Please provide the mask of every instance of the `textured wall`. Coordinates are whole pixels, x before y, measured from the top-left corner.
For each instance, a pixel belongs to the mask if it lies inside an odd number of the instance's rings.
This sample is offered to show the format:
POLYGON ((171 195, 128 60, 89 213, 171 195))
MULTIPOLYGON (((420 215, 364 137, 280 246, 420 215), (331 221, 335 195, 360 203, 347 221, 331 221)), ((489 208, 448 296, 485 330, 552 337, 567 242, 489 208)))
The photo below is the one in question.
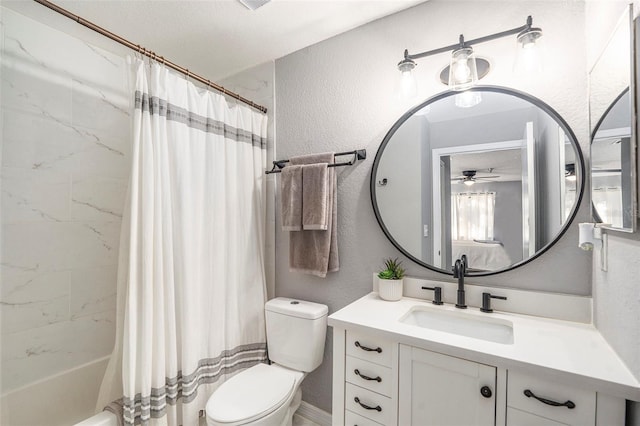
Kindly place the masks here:
MULTIPOLYGON (((576 134, 583 150, 588 146, 586 63, 584 41, 584 3, 560 1, 527 2, 441 1, 435 0, 379 20, 276 60, 277 156, 283 158, 299 154, 367 148, 369 158, 357 166, 340 169, 338 177, 338 226, 341 270, 324 279, 288 272, 288 235, 280 230, 276 213, 276 294, 326 303, 332 312, 369 292, 371 288, 371 275, 387 256, 402 257, 385 237, 375 220, 369 194, 369 178, 374 156, 386 132, 411 105, 394 101, 394 87, 398 77, 396 66, 405 48, 417 52, 455 43, 461 31, 469 39, 523 25, 527 15, 533 15, 535 24, 543 27, 547 53, 544 71, 531 82, 512 74, 515 39, 509 38, 477 46, 477 54, 491 60, 493 70, 482 83, 511 87, 525 91, 543 100, 562 115, 576 134)), ((553 248, 532 263, 508 273, 468 280, 474 283, 584 295, 591 294, 591 255, 577 249, 577 222, 588 220, 588 209, 583 205, 576 220, 567 233, 553 248)), ((304 399, 328 412, 331 407, 331 339, 329 335, 324 364, 303 382, 304 399)), ((448 55, 444 54, 421 60, 416 69, 420 83, 417 102, 446 89, 437 80, 438 73, 448 63, 448 55)), ((449 279, 405 260, 409 275, 439 279, 449 279)))
POLYGON ((1 22, 4 42, 2 53, 2 237, 0 301, 2 351, 1 373, 3 393, 105 356, 111 352, 115 331, 115 300, 117 259, 122 208, 126 191, 130 166, 129 147, 129 104, 126 88, 127 77, 124 59, 6 9, 2 8, 1 22))
MULTIPOLYGON (((275 147, 275 67, 274 62, 268 62, 239 73, 226 79, 217 82, 227 89, 236 93, 258 104, 266 107, 268 111, 267 146, 267 166, 269 170, 274 159, 275 147)), ((265 271, 268 299, 273 298, 275 294, 275 212, 274 208, 276 175, 264 175, 265 191, 265 207, 266 211, 265 224, 265 271)))
POLYGON ((640 279, 640 235, 630 235, 618 234, 610 232, 608 238, 608 273, 600 270, 600 252, 595 253, 593 265, 594 307, 594 320, 597 327, 605 338, 622 359, 633 374, 640 380, 640 279))

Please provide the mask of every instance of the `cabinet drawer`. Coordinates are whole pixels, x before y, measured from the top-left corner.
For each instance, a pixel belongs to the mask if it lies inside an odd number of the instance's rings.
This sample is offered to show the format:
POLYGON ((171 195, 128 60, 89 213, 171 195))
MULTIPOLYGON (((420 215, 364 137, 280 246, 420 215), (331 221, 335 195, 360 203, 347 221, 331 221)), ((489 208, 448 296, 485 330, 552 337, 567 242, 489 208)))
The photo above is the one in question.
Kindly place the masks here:
POLYGON ((345 410, 345 426, 384 426, 379 423, 373 421, 348 410, 345 410))
POLYGON ((395 411, 391 399, 382 395, 354 385, 347 382, 345 392, 345 409, 353 412, 383 425, 390 425, 395 424, 395 411), (364 408, 366 406, 371 408, 364 408))
POLYGON ((391 397, 392 387, 392 372, 391 368, 372 363, 355 357, 346 356, 346 368, 345 375, 346 381, 381 394, 391 397))
POLYGON ((585 426, 595 424, 596 406, 596 392, 566 385, 554 380, 547 380, 516 372, 508 371, 507 405, 511 407, 568 425, 585 426), (571 410, 565 406, 554 406, 546 404, 533 397, 525 396, 525 390, 532 392, 535 396, 560 403, 571 401, 576 405, 571 410))
POLYGON ((391 367, 392 351, 393 344, 389 341, 351 331, 347 331, 347 336, 346 345, 347 355, 366 360, 378 364, 391 367))
POLYGON ((520 426, 565 426, 565 424, 552 420, 548 419, 510 407, 508 407, 507 412, 507 425, 520 426))

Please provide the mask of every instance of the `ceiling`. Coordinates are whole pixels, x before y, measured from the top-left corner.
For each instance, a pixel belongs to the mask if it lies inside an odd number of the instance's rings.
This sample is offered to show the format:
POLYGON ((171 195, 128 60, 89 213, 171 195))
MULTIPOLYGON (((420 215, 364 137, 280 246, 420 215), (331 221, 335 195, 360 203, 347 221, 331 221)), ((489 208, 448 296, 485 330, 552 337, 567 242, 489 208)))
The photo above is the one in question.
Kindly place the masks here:
MULTIPOLYGON (((53 0, 53 2, 75 14, 150 50, 206 78, 216 81, 259 64, 282 57, 293 52, 364 24, 423 2, 427 0, 273 0, 255 11, 251 11, 235 0, 53 0)), ((50 18, 46 22, 55 21, 48 10, 32 1, 5 1, 1 4, 37 19, 50 18)))
POLYGON ((506 150, 501 150, 482 152, 476 152, 468 154, 461 154, 451 155, 451 169, 452 183, 462 183, 459 178, 464 170, 473 170, 477 172, 478 183, 517 181, 522 181, 522 170, 521 149, 508 149, 506 150), (498 176, 495 178, 485 179, 486 176, 498 176))

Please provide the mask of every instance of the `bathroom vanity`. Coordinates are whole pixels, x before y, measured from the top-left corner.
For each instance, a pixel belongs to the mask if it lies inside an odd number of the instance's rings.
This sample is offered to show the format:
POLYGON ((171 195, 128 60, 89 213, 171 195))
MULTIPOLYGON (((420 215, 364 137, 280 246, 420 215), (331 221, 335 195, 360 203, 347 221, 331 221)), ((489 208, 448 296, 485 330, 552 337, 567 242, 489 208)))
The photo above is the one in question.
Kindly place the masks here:
POLYGON ((483 313, 473 306, 463 311, 447 303, 439 307, 426 300, 406 297, 397 302, 384 302, 373 292, 329 316, 329 325, 333 327, 333 425, 389 426, 465 424, 472 425, 580 425, 625 425, 625 399, 640 401, 640 385, 592 324, 503 312, 483 313))

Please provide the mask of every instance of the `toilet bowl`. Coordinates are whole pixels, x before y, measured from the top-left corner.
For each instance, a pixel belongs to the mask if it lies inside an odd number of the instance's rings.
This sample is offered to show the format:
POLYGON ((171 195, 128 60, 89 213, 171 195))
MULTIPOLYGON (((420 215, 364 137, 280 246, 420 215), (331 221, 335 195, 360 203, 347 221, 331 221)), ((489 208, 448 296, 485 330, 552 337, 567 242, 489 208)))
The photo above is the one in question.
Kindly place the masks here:
POLYGON ((234 426, 245 425, 276 426, 287 426, 291 424, 291 419, 301 400, 301 394, 300 385, 304 377, 303 373, 276 365, 258 364, 238 374, 220 386, 209 399, 206 406, 207 426, 234 426))
POLYGON ((321 363, 323 358, 328 307, 320 304, 284 298, 276 298, 267 302, 265 308, 267 343, 271 364, 258 364, 244 370, 225 382, 213 392, 206 405, 206 421, 208 426, 238 426, 243 425, 266 426, 291 426, 293 415, 301 403, 301 392, 300 385, 308 372, 315 370, 321 363))

